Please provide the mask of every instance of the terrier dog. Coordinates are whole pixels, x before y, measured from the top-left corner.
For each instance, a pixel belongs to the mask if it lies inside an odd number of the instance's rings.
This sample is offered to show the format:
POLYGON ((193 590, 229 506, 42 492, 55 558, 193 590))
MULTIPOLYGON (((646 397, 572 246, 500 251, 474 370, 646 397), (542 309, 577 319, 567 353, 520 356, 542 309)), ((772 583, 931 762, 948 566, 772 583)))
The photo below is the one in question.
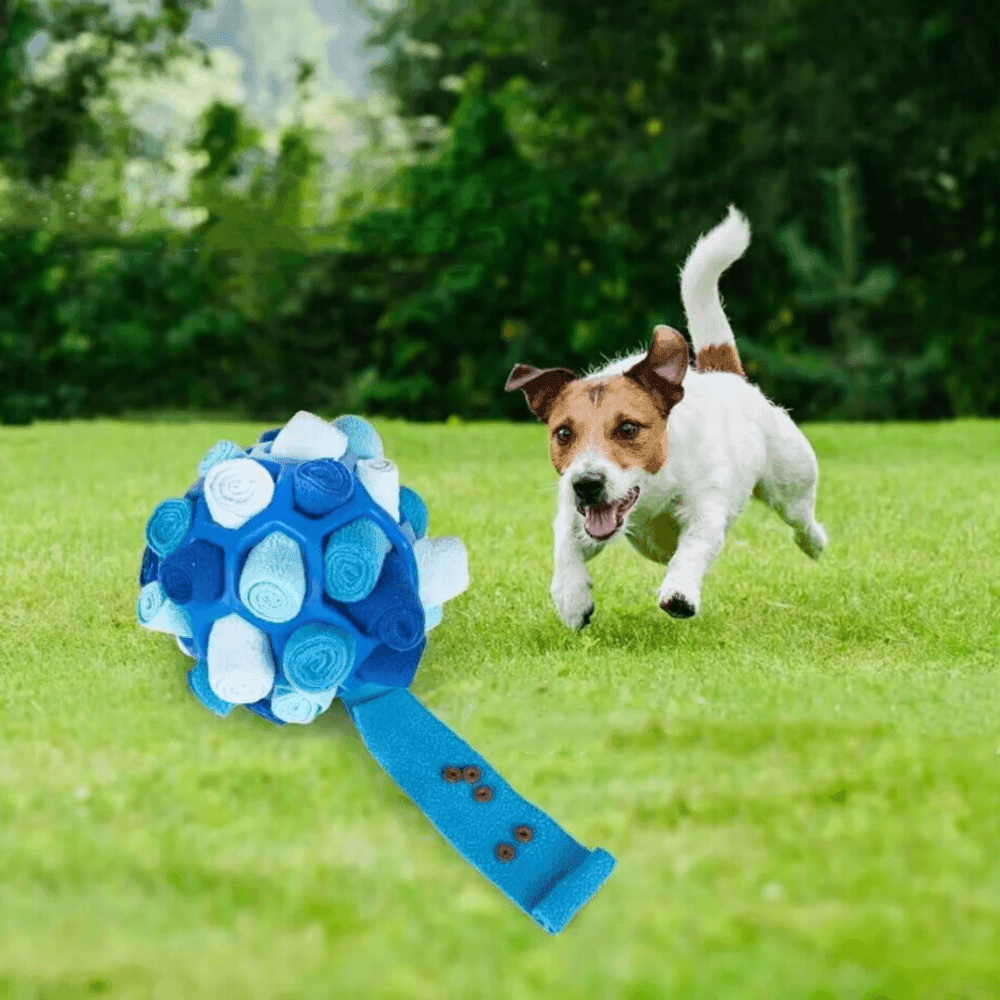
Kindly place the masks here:
POLYGON ((747 219, 731 205, 727 218, 696 242, 681 271, 681 296, 696 357, 696 368, 690 367, 688 346, 682 334, 664 325, 656 326, 649 351, 624 358, 581 377, 566 369, 541 369, 516 364, 504 388, 524 391, 529 408, 549 426, 551 459, 560 476, 558 512, 554 521, 554 571, 550 593, 562 622, 574 630, 588 625, 594 612, 591 578, 585 563, 622 534, 643 557, 668 566, 657 596, 659 606, 674 618, 690 618, 700 610, 702 582, 736 519, 752 496, 769 505, 793 530, 794 542, 811 558, 818 559, 828 540, 814 514, 819 469, 812 447, 786 411, 772 403, 746 378, 718 291, 719 277, 746 251, 751 236, 747 219))

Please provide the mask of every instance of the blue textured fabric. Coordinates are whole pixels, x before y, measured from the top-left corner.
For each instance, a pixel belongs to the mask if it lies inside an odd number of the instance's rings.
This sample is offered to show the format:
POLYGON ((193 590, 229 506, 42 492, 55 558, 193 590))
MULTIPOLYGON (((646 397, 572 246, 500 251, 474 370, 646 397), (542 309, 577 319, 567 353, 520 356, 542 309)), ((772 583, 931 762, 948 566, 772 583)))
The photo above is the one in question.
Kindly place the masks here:
POLYGON ((321 711, 321 706, 318 701, 286 682, 280 675, 275 682, 274 689, 270 696, 270 709, 273 714, 286 723, 299 724, 307 724, 312 722, 321 711))
POLYGON ((281 726, 285 725, 284 720, 280 719, 271 711, 269 698, 265 698, 258 702, 242 706, 253 713, 276 725, 281 726))
POLYGON ((407 690, 398 689, 365 697, 342 695, 346 707, 370 753, 459 853, 550 934, 558 933, 603 884, 615 865, 614 859, 602 850, 588 851, 539 809, 519 796, 494 768, 415 699, 407 690), (479 769, 475 779, 446 780, 446 767, 461 770, 471 767, 479 769), (481 801, 476 798, 477 789, 489 789, 481 801))
POLYGON ((279 670, 275 679, 274 688, 270 696, 270 709, 273 714, 286 723, 301 724, 311 723, 317 716, 328 709, 337 693, 337 686, 321 691, 304 691, 290 681, 283 671, 279 670))
POLYGON ((190 529, 193 516, 193 506, 190 500, 183 498, 165 500, 157 506, 146 525, 146 542, 160 558, 165 557, 177 549, 190 529))
POLYGON ((250 551, 240 576, 239 595, 242 602, 256 617, 271 623, 284 623, 296 617, 302 608, 306 592, 306 577, 304 561, 298 544, 281 531, 274 531, 268 535, 250 551))
POLYGON ((159 567, 159 559, 155 552, 147 546, 144 551, 142 565, 139 578, 140 586, 145 586, 157 579, 159 567))
POLYGON ((202 539, 197 539, 172 553, 163 560, 160 567, 160 581, 167 596, 177 604, 186 605, 193 601, 206 602, 217 600, 222 594, 224 587, 224 554, 221 548, 202 539))
POLYGON ((210 468, 219 462, 244 455, 244 450, 237 444, 229 440, 220 440, 211 448, 205 454, 198 465, 197 470, 200 477, 204 477, 210 468))
MULTIPOLYGON (((267 471, 275 487, 269 506, 238 528, 228 528, 214 521, 204 497, 204 478, 195 482, 185 494, 194 509, 192 525, 184 546, 167 560, 157 560, 155 575, 170 600, 181 596, 190 626, 191 637, 182 648, 196 660, 208 661, 208 641, 214 622, 234 613, 250 620, 267 635, 275 665, 280 664, 286 644, 297 629, 307 625, 321 625, 340 630, 353 638, 355 651, 352 672, 356 672, 374 649, 383 645, 379 635, 364 628, 350 613, 351 605, 330 599, 324 592, 324 542, 346 524, 368 517, 400 555, 395 564, 399 593, 416 594, 416 567, 411 546, 400 526, 356 484, 349 469, 350 499, 320 518, 310 517, 298 508, 295 495, 295 472, 310 462, 293 459, 251 459, 267 471), (240 598, 240 579, 253 550, 273 532, 279 532, 294 542, 301 554, 305 577, 305 594, 299 612, 288 622, 270 623, 254 615, 240 598)), ((397 662, 391 669, 378 658, 374 664, 374 675, 395 678, 415 671, 423 645, 421 641, 413 659, 402 668, 397 662)), ((270 709, 270 695, 244 707, 276 724, 285 724, 270 709)), ((153 571, 151 560, 147 559, 147 575, 153 571)), ((332 460, 313 460, 323 464, 332 460)))
POLYGON ((335 424, 348 438, 348 447, 357 458, 384 458, 384 448, 382 440, 373 426, 361 417, 354 415, 346 415, 336 419, 335 424))
POLYGON ((384 531, 368 517, 358 519, 332 533, 326 543, 324 554, 324 584, 327 595, 337 602, 352 603, 361 600, 369 595, 377 585, 385 559, 392 547, 384 531))
POLYGON ((137 604, 137 618, 143 626, 152 630, 167 632, 186 638, 192 637, 192 625, 184 609, 168 599, 162 585, 157 579, 142 587, 137 604))
POLYGON ((258 443, 261 444, 272 442, 280 432, 282 428, 276 428, 270 429, 261 433, 258 439, 258 443))
POLYGON ((426 646, 426 640, 411 649, 399 652, 384 645, 376 647, 368 656, 355 673, 354 677, 359 684, 375 683, 389 687, 407 687, 411 684, 426 646))
POLYGON ((349 469, 339 461, 331 459, 321 459, 306 462, 293 470, 293 492, 295 505, 300 511, 313 518, 323 517, 345 503, 351 498, 354 488, 354 478, 349 469))
POLYGON ((326 692, 342 684, 353 668, 355 653, 355 642, 353 634, 339 628, 314 623, 300 627, 289 637, 282 654, 282 667, 284 674, 295 688, 307 693, 318 694, 326 692))
POLYGON ((425 626, 424 612, 417 596, 415 587, 401 571, 402 561, 397 551, 393 550, 386 558, 381 576, 377 585, 369 596, 348 606, 349 614, 371 635, 377 636, 381 642, 398 651, 407 650, 417 645, 424 636, 425 626))
MULTIPOLYGON (((587 851, 533 805, 520 798, 487 763, 407 693, 426 645, 425 630, 440 620, 440 607, 421 607, 414 545, 427 531, 426 505, 411 489, 400 488, 400 523, 356 483, 356 453, 350 448, 339 462, 266 456, 257 445, 248 460, 259 464, 274 485, 273 494, 258 472, 233 485, 232 497, 206 496, 224 470, 211 471, 229 454, 222 442, 203 476, 184 495, 192 516, 172 551, 160 557, 152 543, 144 554, 139 614, 151 626, 178 633, 179 647, 197 661, 186 677, 191 692, 207 709, 220 716, 230 715, 235 704, 216 695, 212 682, 226 698, 259 698, 243 707, 274 725, 310 724, 339 694, 373 755, 462 855, 550 933, 558 933, 608 876, 615 863, 604 851, 587 851), (379 554, 370 591, 357 601, 337 600, 326 593, 328 541, 346 527, 366 519, 371 524, 369 545, 379 554), (249 509, 226 511, 219 505, 222 498, 239 507, 239 491, 249 484, 267 498, 249 509), (276 586, 287 607, 275 616, 273 601, 257 602, 253 588, 276 586), (447 768, 480 768, 473 780, 446 780, 442 772, 447 768), (321 640, 332 635, 347 636, 342 647, 321 640), (264 664, 266 676, 253 677, 255 665, 264 664), (284 620, 263 620, 253 608, 284 620), (210 498, 222 520, 213 520, 210 498)), ((166 517, 153 533, 162 547, 174 544, 178 528, 166 517)), ((360 453, 376 448, 363 440, 364 426, 348 424, 360 453)), ((264 442, 276 439, 277 429, 260 437, 264 442)))
POLYGON ((187 679, 189 688, 202 704, 212 712, 221 717, 226 717, 236 708, 234 704, 224 701, 214 694, 209 683, 207 666, 204 661, 200 661, 188 672, 187 679))
POLYGON ((413 490, 405 486, 400 486, 399 503, 401 516, 412 528, 416 537, 421 539, 426 535, 428 524, 428 511, 426 505, 420 496, 413 490))

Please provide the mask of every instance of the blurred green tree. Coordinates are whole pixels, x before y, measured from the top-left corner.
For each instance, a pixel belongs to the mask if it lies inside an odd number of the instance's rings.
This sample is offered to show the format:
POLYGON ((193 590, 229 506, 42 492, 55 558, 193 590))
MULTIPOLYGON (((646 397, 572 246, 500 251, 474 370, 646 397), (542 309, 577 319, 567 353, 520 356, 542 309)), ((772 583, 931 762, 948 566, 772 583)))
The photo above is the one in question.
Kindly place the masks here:
POLYGON ((191 43, 181 44, 193 10, 207 8, 210 0, 161 0, 158 14, 135 12, 125 23, 110 3, 91 0, 0 0, 0 159, 8 176, 36 182, 63 179, 74 154, 85 144, 103 152, 105 131, 94 115, 93 101, 107 93, 110 67, 115 58, 126 51, 140 74, 161 70, 171 58, 189 50, 191 43), (43 76, 31 72, 27 44, 37 36, 44 36, 56 47, 57 72, 43 76))
POLYGON ((512 366, 527 352, 537 359, 556 361, 556 352, 568 350, 579 361, 595 343, 629 336, 614 305, 627 298, 627 284, 615 234, 601 235, 589 224, 588 207, 569 179, 531 165, 514 147, 506 130, 502 108, 476 88, 474 72, 468 89, 451 117, 452 138, 438 161, 412 168, 405 174, 401 208, 369 212, 353 226, 354 247, 360 252, 381 257, 396 278, 390 303, 378 326, 372 368, 363 399, 370 406, 392 414, 438 418, 506 415, 520 410, 517 402, 496 391, 512 366), (552 331, 572 330, 569 345, 552 331))
MULTIPOLYGON (((409 114, 448 117, 470 66, 483 66, 485 91, 503 106, 515 145, 536 167, 561 171, 600 199, 607 227, 623 230, 633 338, 647 334, 646 317, 679 320, 674 270, 695 238, 721 217, 729 201, 747 211, 757 235, 747 258, 725 280, 728 309, 762 383, 802 415, 939 416, 955 412, 1000 413, 1000 339, 993 336, 1000 310, 996 208, 1000 186, 1000 23, 972 0, 942 6, 935 0, 769 0, 751 5, 728 0, 706 6, 693 0, 626 0, 581 5, 571 0, 413 0, 384 19, 372 43, 388 46, 391 56, 380 71, 409 114), (850 309, 837 297, 797 314, 792 308, 800 284, 778 237, 792 226, 815 246, 825 226, 817 179, 844 162, 855 165, 859 197, 869 208, 860 246, 891 265, 901 278, 893 294, 865 303, 867 330, 885 356, 898 358, 900 377, 866 383, 862 399, 847 368, 846 342, 833 343, 850 309)), ((564 326, 548 334, 568 349, 572 332, 564 326)))

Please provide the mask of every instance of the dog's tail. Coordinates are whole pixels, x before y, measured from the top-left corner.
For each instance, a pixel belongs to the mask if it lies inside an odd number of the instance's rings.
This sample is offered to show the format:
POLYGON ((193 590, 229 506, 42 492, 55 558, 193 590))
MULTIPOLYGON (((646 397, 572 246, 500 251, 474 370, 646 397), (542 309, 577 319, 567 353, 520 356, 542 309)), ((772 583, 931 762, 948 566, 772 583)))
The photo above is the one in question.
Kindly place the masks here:
POLYGON ((721 223, 698 239, 684 264, 680 278, 682 300, 699 371, 721 371, 744 375, 732 330, 723 310, 717 284, 723 272, 742 256, 750 243, 750 227, 746 217, 730 204, 728 215, 721 223))

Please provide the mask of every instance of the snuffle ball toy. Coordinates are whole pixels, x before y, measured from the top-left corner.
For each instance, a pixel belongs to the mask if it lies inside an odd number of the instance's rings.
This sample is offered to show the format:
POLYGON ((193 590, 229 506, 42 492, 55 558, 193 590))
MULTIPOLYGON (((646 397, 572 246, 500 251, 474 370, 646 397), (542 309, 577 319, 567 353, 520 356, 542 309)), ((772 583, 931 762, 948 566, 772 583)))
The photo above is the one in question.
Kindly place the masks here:
POLYGON ((458 537, 428 538, 428 509, 417 493, 403 485, 373 426, 353 414, 329 422, 301 410, 282 428, 265 432, 249 450, 224 440, 210 448, 198 465, 198 480, 183 497, 162 501, 147 520, 137 613, 141 626, 174 635, 181 650, 196 662, 187 675, 189 688, 206 709, 224 718, 240 705, 275 724, 308 724, 340 699, 372 755, 460 853, 548 932, 557 934, 608 878, 616 862, 603 849, 586 850, 540 810, 523 799, 479 756, 408 692, 431 630, 442 621, 442 605, 468 588, 467 552, 458 537))

